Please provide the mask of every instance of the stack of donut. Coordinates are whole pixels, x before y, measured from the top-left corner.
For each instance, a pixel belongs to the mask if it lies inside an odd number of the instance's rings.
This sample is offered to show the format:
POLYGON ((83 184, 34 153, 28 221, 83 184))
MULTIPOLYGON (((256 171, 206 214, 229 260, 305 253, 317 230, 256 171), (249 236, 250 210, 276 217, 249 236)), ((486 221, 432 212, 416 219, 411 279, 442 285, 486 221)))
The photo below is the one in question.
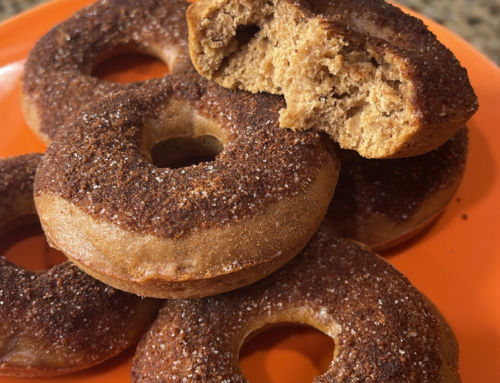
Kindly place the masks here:
POLYGON ((331 368, 317 381, 458 382, 458 344, 448 324, 433 304, 388 263, 373 253, 407 240, 432 222, 451 200, 463 175, 467 154, 467 131, 464 125, 478 107, 464 69, 420 22, 381 0, 334 1, 324 8, 320 2, 202 0, 193 5, 177 0, 102 0, 82 10, 46 34, 29 54, 22 81, 22 105, 29 126, 49 145, 46 154, 0 161, 0 229, 36 212, 50 244, 67 255, 69 262, 42 273, 28 272, 0 258, 0 313, 5 319, 0 337, 0 375, 27 376, 55 375, 86 368, 119 353, 143 333, 132 367, 133 382, 185 381, 214 382, 246 382, 238 366, 238 351, 247 336, 268 324, 291 322, 310 324, 334 339, 336 346, 331 368), (171 72, 163 78, 124 85, 105 82, 92 76, 92 71, 105 59, 128 52, 143 52, 165 60, 171 72), (328 73, 312 65, 298 72, 291 56, 287 75, 280 52, 301 51, 318 52, 317 45, 331 46, 331 40, 342 46, 321 59, 328 73), (294 43, 276 35, 274 20, 288 20, 287 25, 310 31, 310 24, 320 29, 313 40, 294 43), (311 75, 322 84, 328 78, 336 84, 321 107, 308 101, 311 75), (436 58, 424 68, 419 54, 425 44, 436 58), (87 341, 89 326, 101 328, 99 344, 87 341), (264 70, 251 83, 250 67, 261 60, 264 70), (294 130, 279 126, 299 112, 294 130), (34 325, 36 317, 47 318, 32 327, 18 323, 22 316, 34 325), (367 86, 342 90, 354 80, 363 83, 365 75, 367 86), (148 331, 161 301, 152 298, 166 299, 159 316, 148 331), (379 134, 365 127, 366 123, 380 126, 379 134), (200 161, 186 165, 186 157, 198 157, 200 161), (371 159, 360 157, 408 157, 399 159, 371 159), (78 350, 70 359, 63 354, 70 349, 78 350), (307 97, 296 99, 299 87, 307 97), (439 78, 439 90, 429 79, 439 78), (311 111, 300 112, 308 102, 311 111))

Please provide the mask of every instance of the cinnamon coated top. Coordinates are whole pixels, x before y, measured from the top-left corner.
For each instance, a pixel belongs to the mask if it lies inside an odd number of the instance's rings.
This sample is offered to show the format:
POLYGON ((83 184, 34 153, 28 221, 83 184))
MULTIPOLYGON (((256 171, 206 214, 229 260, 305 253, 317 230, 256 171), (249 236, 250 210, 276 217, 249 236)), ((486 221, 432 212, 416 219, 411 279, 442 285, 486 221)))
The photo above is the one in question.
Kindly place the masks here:
POLYGON ((434 126, 467 121, 478 108, 478 100, 470 83, 467 73, 453 53, 440 42, 432 32, 428 30, 422 21, 405 13, 400 9, 382 0, 285 0, 299 8, 308 16, 321 16, 323 20, 322 26, 332 34, 349 41, 349 49, 364 47, 377 57, 381 57, 388 53, 402 60, 405 64, 405 77, 410 78, 415 88, 413 103, 415 111, 424 126, 434 126))
POLYGON ((278 128, 278 112, 285 102, 281 97, 265 94, 254 95, 244 92, 227 90, 206 80, 192 70, 186 74, 169 76, 164 79, 155 81, 139 92, 124 92, 92 106, 79 114, 76 119, 62 130, 46 153, 37 175, 35 194, 50 193, 69 201, 97 220, 105 220, 131 232, 146 233, 165 238, 180 237, 189 232, 236 223, 263 212, 275 202, 302 192, 314 181, 322 166, 331 160, 331 152, 328 144, 315 132, 293 132, 278 128), (215 136, 225 147, 215 160, 176 169, 156 167, 151 161, 150 149, 156 143, 171 137, 203 135, 215 136))
MULTIPOLYGON (((92 278, 68 261, 49 270, 31 271, 19 266, 0 256, 0 340, 0 375, 17 376, 49 376, 83 369, 108 359, 128 347, 138 338, 157 312, 158 300, 146 299, 114 289, 92 278)), ((33 195, 34 177, 41 154, 31 154, 0 160, 0 227, 11 218, 12 213, 35 214, 33 195), (10 202, 20 205, 13 208, 7 208, 10 202)))
POLYGON ((342 169, 340 173, 335 195, 329 207, 327 215, 332 222, 342 222, 357 219, 362 220, 373 214, 378 214, 388 218, 395 222, 403 222, 412 217, 429 197, 438 192, 457 184, 462 177, 466 164, 468 148, 467 128, 463 127, 458 131, 456 135, 439 148, 423 155, 408 158, 391 160, 366 159, 351 151, 339 151, 342 165, 342 169))
POLYGON ((33 192, 33 186, 36 170, 41 159, 42 155, 37 153, 0 159, 0 200, 4 208, 6 204, 9 204, 12 197, 19 194, 28 194, 33 192))
POLYGON ((176 377, 189 376, 195 382, 247 382, 238 365, 239 348, 247 336, 264 325, 285 322, 305 323, 317 328, 333 338, 336 349, 328 371, 314 381, 335 382, 369 381, 378 382, 460 382, 458 374, 458 347, 452 331, 436 309, 404 276, 388 263, 363 247, 346 239, 334 238, 323 226, 302 252, 288 264, 270 276, 256 283, 234 291, 209 298, 167 301, 153 327, 139 343, 132 369, 132 382, 176 381, 176 377))
MULTIPOLYGON (((130 88, 129 84, 118 84, 102 81, 90 74, 104 60, 120 54, 133 52, 151 54, 165 61, 171 72, 182 71, 182 66, 189 61, 187 46, 187 29, 185 13, 189 3, 176 0, 101 0, 83 9, 64 22, 58 25, 40 39, 30 53, 26 63, 22 83, 22 91, 28 102, 28 107, 36 109, 42 134, 51 140, 67 118, 72 118, 81 108, 98 99, 114 92, 130 88)), ((148 80, 143 85, 147 87, 148 80)))
POLYGON ((12 229, 21 225, 36 221, 36 210, 33 195, 33 187, 36 171, 42 155, 37 153, 0 159, 0 235, 1 235, 12 229))
POLYGON ((43 272, 29 271, 8 261, 4 257, 0 257, 0 341, 0 375, 21 376, 51 376, 87 368, 114 356, 128 347, 141 335, 143 330, 152 320, 157 309, 158 302, 150 299, 145 300, 135 295, 119 291, 100 282, 80 270, 69 261, 43 272))

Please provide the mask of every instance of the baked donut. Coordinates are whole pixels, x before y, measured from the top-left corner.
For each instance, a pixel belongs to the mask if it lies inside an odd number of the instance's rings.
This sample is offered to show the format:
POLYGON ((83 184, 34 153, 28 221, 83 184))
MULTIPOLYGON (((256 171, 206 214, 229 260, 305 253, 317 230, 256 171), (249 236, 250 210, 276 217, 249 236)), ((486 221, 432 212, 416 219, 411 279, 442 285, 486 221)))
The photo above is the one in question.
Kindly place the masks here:
MULTIPOLYGON (((251 283, 266 276, 291 259, 306 245, 323 219, 333 195, 340 165, 328 140, 313 132, 293 132, 279 129, 277 111, 284 106, 282 98, 270 95, 227 90, 201 77, 193 68, 189 74, 173 75, 152 83, 140 93, 131 92, 110 98, 81 112, 76 120, 64 127, 47 151, 37 173, 35 188, 36 207, 50 244, 61 250, 76 264, 91 275, 115 287, 141 295, 162 298, 198 297, 225 292, 251 283), (153 147, 179 139, 186 138, 210 143, 214 157, 194 165, 175 168, 167 164, 155 164, 151 155, 153 147)), ((163 150, 167 153, 174 146, 173 142, 163 150)))
POLYGON ((35 173, 41 158, 41 154, 36 153, 22 156, 0 159, 0 236, 11 230, 24 225, 37 222, 36 212, 33 195, 33 186, 35 173))
MULTIPOLYGON (((54 376, 84 369, 102 362, 116 355, 130 346, 138 339, 157 314, 162 301, 151 299, 143 299, 137 296, 119 291, 96 280, 81 271, 69 261, 45 271, 29 271, 8 261, 4 256, 0 257, 0 375, 22 377, 54 376)), ((0 227, 5 231, 5 224, 24 216, 36 216, 33 194, 33 185, 36 169, 41 157, 39 153, 0 160, 0 227)))
POLYGON ((442 45, 421 21, 380 0, 200 0, 187 10, 191 59, 200 73, 226 87, 284 95, 287 106, 280 113, 280 126, 300 130, 314 127, 324 130, 345 149, 354 149, 366 158, 399 158, 422 154, 438 147, 448 140, 477 111, 477 100, 465 70, 450 51, 442 45))
POLYGON ((166 301, 155 323, 139 342, 132 367, 132 381, 136 383, 178 381, 185 377, 197 382, 247 382, 239 367, 239 350, 247 337, 265 326, 283 323, 300 323, 310 325, 331 337, 335 343, 334 357, 327 372, 315 378, 314 382, 416 382, 421 383, 460 382, 458 371, 458 346, 452 330, 434 305, 391 265, 364 247, 347 239, 336 238, 323 225, 303 252, 274 274, 252 285, 221 295, 202 299, 166 301))
POLYGON ((468 148, 467 128, 464 126, 446 143, 434 151, 415 157, 393 160, 366 159, 351 151, 338 152, 341 163, 341 169, 334 197, 325 216, 325 221, 336 235, 343 236, 365 243, 374 251, 380 251, 398 244, 414 236, 434 221, 452 199, 460 183, 465 170, 468 148))
POLYGON ((54 28, 39 40, 28 56, 22 78, 21 99, 26 122, 47 145, 67 118, 72 118, 79 110, 100 98, 135 87, 148 86, 149 81, 133 84, 119 84, 103 81, 91 75, 93 70, 106 59, 126 53, 144 53, 157 57, 166 63, 171 72, 182 71, 183 65, 190 65, 189 59, 185 13, 189 3, 176 0, 101 0, 85 8, 54 28))

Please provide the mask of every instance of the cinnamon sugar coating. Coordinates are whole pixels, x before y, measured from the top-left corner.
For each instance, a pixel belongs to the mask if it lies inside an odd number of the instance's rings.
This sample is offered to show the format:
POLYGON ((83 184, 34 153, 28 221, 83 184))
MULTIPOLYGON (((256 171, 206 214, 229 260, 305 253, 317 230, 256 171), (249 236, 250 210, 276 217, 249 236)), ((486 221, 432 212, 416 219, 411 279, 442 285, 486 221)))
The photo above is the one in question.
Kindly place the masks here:
POLYGON ((13 204, 9 201, 18 194, 28 194, 33 192, 34 177, 42 155, 38 153, 34 153, 16 157, 11 157, 0 160, 0 197, 2 200, 2 209, 13 204))
POLYGON ((410 284, 408 280, 388 263, 351 240, 336 238, 323 225, 300 255, 272 275, 252 285, 221 295, 202 299, 166 301, 156 322, 139 343, 132 369, 132 382, 180 382, 184 379, 199 382, 247 382, 239 367, 238 358, 240 348, 247 336, 266 325, 287 322, 308 324, 331 336, 337 346, 328 372, 315 378, 314 382, 351 382, 355 381, 378 382, 461 382, 458 373, 458 346, 451 329, 433 304, 410 284))
POLYGON ((226 87, 284 95, 287 106, 280 111, 280 127, 301 130, 315 128, 326 131, 342 148, 356 150, 366 158, 400 158, 423 154, 442 145, 474 114, 478 107, 477 100, 465 70, 451 52, 437 40, 421 21, 382 0, 337 0, 327 1, 305 0, 200 0, 187 9, 191 59, 200 73, 226 87))
POLYGON ((33 195, 33 188, 35 173, 41 159, 41 154, 37 153, 22 156, 0 159, 0 217, 4 217, 0 223, 0 234, 4 234, 6 231, 21 225, 37 221, 33 195), (25 197, 30 195, 30 199, 25 197))
POLYGON ((281 97, 227 90, 202 78, 192 67, 183 74, 173 74, 135 92, 123 92, 100 102, 81 112, 74 121, 63 128, 48 150, 37 174, 35 192, 38 212, 49 241, 87 272, 113 286, 142 295, 164 298, 207 296, 240 287, 263 277, 287 262, 303 248, 321 222, 333 194, 338 174, 338 162, 328 141, 315 132, 287 132, 278 127, 278 110, 284 105, 281 97), (214 137, 224 147, 214 160, 180 168, 158 167, 152 163, 151 147, 174 137, 214 137), (85 235, 71 235, 66 233, 78 232, 81 227, 85 235))
MULTIPOLYGON (((23 108, 28 125, 48 144, 67 119, 71 119, 80 110, 98 99, 136 86, 136 84, 119 84, 103 81, 91 75, 93 69, 108 58, 130 52, 150 54, 164 61, 168 66, 171 72, 182 71, 182 67, 189 62, 185 13, 189 3, 175 0, 101 0, 83 9, 64 22, 55 27, 39 40, 28 56, 22 81, 22 98, 23 108)), ((147 87, 149 80, 138 84, 147 87)))
MULTIPOLYGON (((303 193, 313 181, 320 168, 331 161, 326 142, 315 132, 286 132, 277 128, 277 111, 284 105, 281 98, 265 94, 253 95, 243 92, 226 90, 201 78, 194 71, 189 75, 171 76, 165 80, 156 82, 139 93, 133 92, 125 93, 98 103, 78 115, 75 121, 66 126, 60 136, 49 148, 40 168, 36 183, 36 194, 51 193, 69 201, 97 219, 112 221, 123 229, 163 237, 179 238, 193 231, 240 222, 268 208, 275 202, 303 193), (150 162, 148 148, 144 151, 142 147, 150 128, 176 102, 185 102, 180 113, 196 115, 208 120, 220 140, 226 142, 224 150, 212 161, 177 169, 159 168, 150 162)), ((165 122, 166 128, 159 141, 176 134, 178 127, 165 122)))
MULTIPOLYGON (((116 355, 134 343, 156 315, 160 302, 152 299, 143 299, 137 296, 119 291, 96 280, 83 272, 69 261, 45 271, 30 271, 16 265, 0 255, 0 375, 23 377, 50 376, 81 370, 102 362, 116 355)), ((36 215, 32 189, 36 169, 41 156, 35 154, 0 160, 0 226, 21 213, 36 215), (5 208, 14 202, 17 208, 5 208)))
POLYGON ((468 146, 467 128, 463 126, 459 132, 439 148, 423 155, 403 159, 389 160, 365 159, 354 152, 338 151, 342 164, 336 191, 325 219, 335 233, 364 243, 375 251, 386 249, 410 238, 428 225, 448 205, 460 184, 466 165, 468 146))

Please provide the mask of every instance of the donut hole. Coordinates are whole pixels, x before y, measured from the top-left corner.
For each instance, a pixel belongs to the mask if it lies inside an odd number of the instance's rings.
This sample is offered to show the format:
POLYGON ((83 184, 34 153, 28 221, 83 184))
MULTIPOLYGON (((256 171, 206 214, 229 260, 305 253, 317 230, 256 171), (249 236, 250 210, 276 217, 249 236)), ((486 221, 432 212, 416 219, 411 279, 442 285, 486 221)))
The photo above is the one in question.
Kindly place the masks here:
POLYGON ((276 383, 280 382, 295 383, 304 383, 313 382, 314 377, 324 374, 328 369, 332 361, 335 349, 335 343, 330 337, 315 328, 305 325, 282 323, 276 325, 267 325, 251 334, 245 341, 239 355, 240 367, 243 373, 251 383, 276 383))
POLYGON ((131 53, 114 57, 101 63, 98 67, 93 70, 92 76, 96 77, 103 81, 123 84, 146 81, 150 79, 163 77, 170 72, 168 66, 160 60, 152 56, 136 53, 131 53))
POLYGON ((182 101, 172 101, 157 117, 145 120, 142 132, 142 146, 141 151, 148 161, 159 168, 168 168, 175 169, 214 161, 228 143, 227 137, 221 128, 212 120, 197 114, 189 103, 182 101))
POLYGON ((141 82, 156 78, 161 78, 171 72, 169 62, 174 60, 165 60, 150 52, 146 49, 129 45, 116 46, 112 51, 103 55, 95 61, 94 67, 90 70, 90 75, 106 82, 125 84, 137 82, 141 82))
POLYGON ((222 144, 216 137, 209 135, 194 137, 176 137, 164 140, 155 144, 151 150, 152 163, 159 168, 168 168, 175 169, 199 164, 203 162, 209 162, 214 161, 216 157, 224 148, 222 144))
POLYGON ((13 263, 28 270, 47 270, 68 260, 63 253, 49 246, 41 226, 39 222, 17 227, 0 236, 0 254, 13 263))

